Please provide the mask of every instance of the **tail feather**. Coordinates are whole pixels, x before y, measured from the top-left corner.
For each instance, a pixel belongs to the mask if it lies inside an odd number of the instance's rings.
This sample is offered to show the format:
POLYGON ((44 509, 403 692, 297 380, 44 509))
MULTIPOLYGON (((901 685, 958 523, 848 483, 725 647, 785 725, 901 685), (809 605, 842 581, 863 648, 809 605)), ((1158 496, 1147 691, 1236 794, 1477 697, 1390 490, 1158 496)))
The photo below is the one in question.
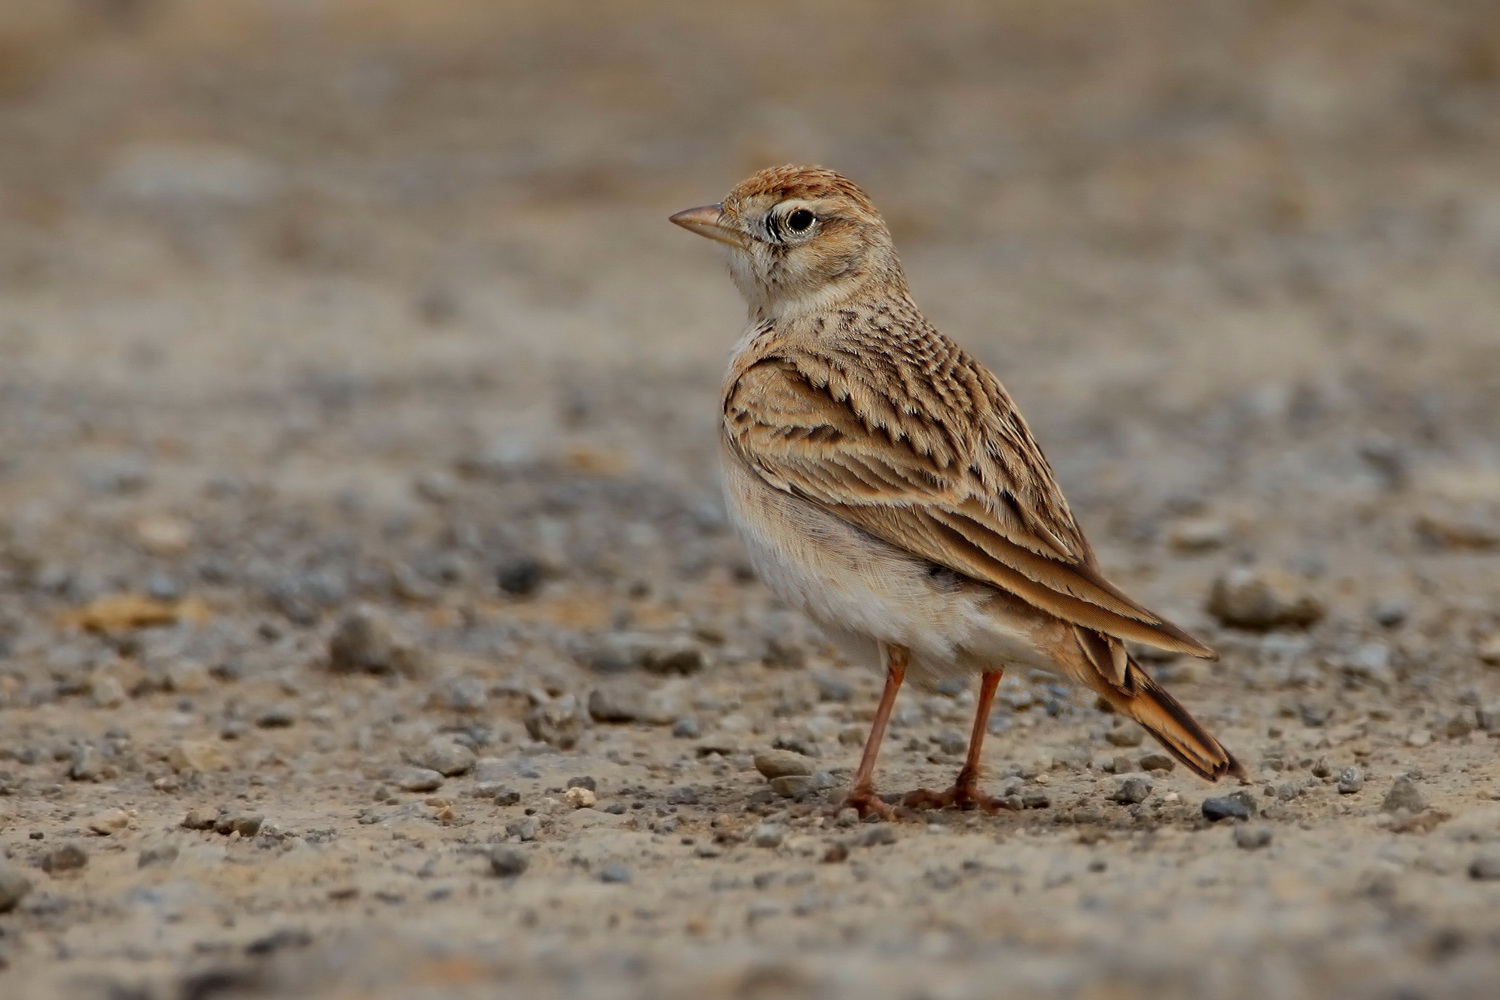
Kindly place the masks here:
POLYGON ((1164 689, 1132 658, 1128 657, 1119 640, 1077 628, 1075 634, 1086 661, 1092 665, 1090 684, 1113 708, 1135 720, 1156 738, 1166 750, 1193 772, 1211 782, 1228 773, 1243 780, 1249 778, 1242 764, 1196 721, 1183 706, 1164 689))
POLYGON ((1202 778, 1215 782, 1226 773, 1245 780, 1249 777, 1241 763, 1197 722, 1180 703, 1162 688, 1132 660, 1129 665, 1126 686, 1102 685, 1100 693, 1115 709, 1131 717, 1155 737, 1170 754, 1202 778))

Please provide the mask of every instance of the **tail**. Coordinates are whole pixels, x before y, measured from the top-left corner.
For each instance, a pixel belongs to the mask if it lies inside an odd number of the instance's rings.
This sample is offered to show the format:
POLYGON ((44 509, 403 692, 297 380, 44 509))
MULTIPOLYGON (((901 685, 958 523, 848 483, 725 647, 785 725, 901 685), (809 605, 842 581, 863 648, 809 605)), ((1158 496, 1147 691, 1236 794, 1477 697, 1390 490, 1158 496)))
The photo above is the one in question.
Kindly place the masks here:
MULTIPOLYGON (((1171 755, 1203 779, 1216 782, 1225 773, 1247 781, 1249 777, 1242 764, 1197 722, 1184 707, 1154 680, 1134 659, 1127 656, 1123 683, 1114 683, 1096 669, 1090 679, 1090 685, 1116 710, 1132 718, 1153 735, 1171 755)), ((1086 659, 1097 664, 1101 654, 1107 656, 1114 651, 1100 646, 1117 646, 1119 640, 1081 629, 1075 629, 1086 659)))

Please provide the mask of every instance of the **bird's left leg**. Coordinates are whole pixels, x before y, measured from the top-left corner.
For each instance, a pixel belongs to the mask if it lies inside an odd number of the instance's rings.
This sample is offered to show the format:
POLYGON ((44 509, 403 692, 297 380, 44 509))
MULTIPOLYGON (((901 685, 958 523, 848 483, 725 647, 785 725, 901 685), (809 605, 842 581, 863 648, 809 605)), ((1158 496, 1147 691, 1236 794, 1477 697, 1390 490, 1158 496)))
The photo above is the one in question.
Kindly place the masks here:
POLYGON ((981 751, 996 690, 1003 675, 1002 669, 983 674, 965 763, 952 788, 944 792, 921 789, 909 793, 901 803, 908 808, 940 808, 981 809, 990 813, 1009 807, 1004 800, 986 795, 978 788, 981 771, 981 751))

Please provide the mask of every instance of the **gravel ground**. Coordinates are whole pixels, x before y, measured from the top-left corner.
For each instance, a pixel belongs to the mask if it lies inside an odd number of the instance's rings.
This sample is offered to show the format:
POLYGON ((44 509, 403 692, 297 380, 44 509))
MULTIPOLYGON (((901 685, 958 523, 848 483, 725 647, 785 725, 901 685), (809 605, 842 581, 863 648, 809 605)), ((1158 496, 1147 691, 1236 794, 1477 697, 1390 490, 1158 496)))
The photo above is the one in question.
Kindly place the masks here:
MULTIPOLYGON (((580 3, 13 1, 0 10, 0 994, 19 997, 588 997, 963 1000, 993 997, 1469 998, 1500 993, 1500 13, 1493 3, 946 3, 922 9, 778 3, 737 10, 652 0, 606 16, 580 3), (1001 374, 1029 417, 1113 578, 1220 649, 1220 663, 1150 660, 1151 668, 1247 763, 1253 782, 1211 787, 1175 769, 1140 732, 1041 675, 1006 677, 986 746, 991 786, 1018 808, 998 816, 935 812, 925 823, 861 824, 823 808, 850 776, 879 686, 871 665, 847 663, 755 581, 725 520, 713 473, 715 389, 743 310, 705 246, 665 223, 669 212, 714 200, 750 169, 787 160, 824 162, 857 177, 887 212, 925 311, 1001 374)), ((973 690, 906 691, 883 757, 884 789, 943 784, 960 762, 973 690)))

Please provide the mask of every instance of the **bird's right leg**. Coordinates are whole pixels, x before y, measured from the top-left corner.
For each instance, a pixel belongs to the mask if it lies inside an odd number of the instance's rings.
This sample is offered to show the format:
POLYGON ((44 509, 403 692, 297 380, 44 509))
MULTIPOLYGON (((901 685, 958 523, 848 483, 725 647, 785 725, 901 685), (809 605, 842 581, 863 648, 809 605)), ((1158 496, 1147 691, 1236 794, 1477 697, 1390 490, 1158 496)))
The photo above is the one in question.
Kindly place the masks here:
POLYGON ((862 818, 872 813, 888 821, 896 818, 896 809, 878 797, 874 792, 873 775, 876 761, 896 698, 903 681, 909 661, 910 652, 905 646, 886 645, 887 672, 885 684, 859 764, 849 791, 841 807, 853 807, 862 818))

